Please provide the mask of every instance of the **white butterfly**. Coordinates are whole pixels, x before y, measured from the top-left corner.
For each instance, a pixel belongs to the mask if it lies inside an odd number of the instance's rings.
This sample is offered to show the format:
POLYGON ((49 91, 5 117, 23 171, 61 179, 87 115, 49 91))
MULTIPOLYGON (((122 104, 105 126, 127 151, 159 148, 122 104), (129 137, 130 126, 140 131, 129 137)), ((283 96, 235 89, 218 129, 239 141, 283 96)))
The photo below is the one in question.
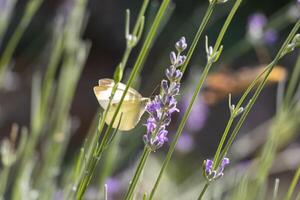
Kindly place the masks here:
MULTIPOLYGON (((150 99, 142 97, 141 94, 132 88, 129 88, 123 101, 117 116, 113 125, 113 128, 117 128, 121 117, 122 117, 119 127, 119 130, 128 131, 132 129, 136 126, 144 112, 146 104, 148 103, 150 99)), ((99 79, 99 86, 94 86, 94 92, 101 107, 105 110, 107 110, 109 102, 109 97, 111 96, 112 90, 115 84, 113 79, 99 79)), ((113 98, 106 117, 105 121, 108 125, 111 123, 112 119, 120 101, 126 87, 126 85, 122 83, 118 83, 117 89, 113 98)))

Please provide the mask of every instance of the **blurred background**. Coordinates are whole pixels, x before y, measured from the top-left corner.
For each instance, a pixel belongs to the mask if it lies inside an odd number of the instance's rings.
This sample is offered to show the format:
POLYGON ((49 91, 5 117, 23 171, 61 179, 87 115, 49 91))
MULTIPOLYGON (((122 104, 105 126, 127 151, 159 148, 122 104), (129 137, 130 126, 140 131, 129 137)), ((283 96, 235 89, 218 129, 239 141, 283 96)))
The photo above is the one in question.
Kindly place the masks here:
MULTIPOLYGON (((270 62, 275 55, 285 39, 295 21, 300 15, 299 5, 293 0, 278 1, 266 0, 244 1, 224 38, 224 51, 219 61, 214 67, 194 107, 183 134, 176 149, 176 153, 170 165, 170 176, 180 184, 189 179, 196 169, 201 170, 202 160, 206 158, 212 158, 217 147, 230 114, 228 108, 228 94, 233 93, 233 102, 237 102, 246 87, 260 71, 262 66, 270 62)), ((125 9, 131 9, 131 27, 133 25, 141 5, 141 1, 135 0, 89 0, 87 6, 85 27, 82 34, 82 38, 91 42, 91 48, 78 82, 71 105, 70 113, 72 123, 71 136, 63 161, 67 167, 83 143, 99 107, 97 100, 93 92, 93 88, 101 78, 112 78, 114 70, 120 61, 126 47, 125 36, 125 9)), ((20 40, 13 54, 12 60, 5 75, 3 88, 0 92, 0 130, 2 139, 9 134, 13 123, 23 126, 30 127, 32 84, 33 74, 37 71, 45 73, 50 53, 57 16, 68 15, 72 6, 72 0, 44 0, 20 40)), ((156 89, 164 75, 164 70, 169 64, 169 54, 174 48, 174 44, 181 36, 185 36, 189 46, 208 5, 208 1, 190 0, 173 0, 168 10, 165 21, 146 61, 142 72, 135 85, 143 96, 147 97, 159 93, 156 89)), ((271 79, 256 103, 241 130, 230 155, 237 163, 237 167, 247 166, 248 161, 255 157, 265 142, 272 119, 278 110, 278 96, 279 86, 288 81, 291 71, 300 52, 296 51, 281 61, 271 79)), ((175 114, 170 129, 170 138, 174 133, 192 94, 198 78, 206 62, 205 41, 202 36, 183 80, 179 107, 182 112, 175 114)), ((144 117, 139 126, 131 133, 122 133, 120 140, 119 153, 111 171, 110 177, 116 177, 133 166, 139 153, 143 146, 142 136, 146 129, 142 125, 145 121, 144 117)), ((0 53, 3 53, 23 14, 27 1, 17 1, 14 7, 10 8, 6 0, 0 0, 0 13, 11 9, 11 17, 7 28, 0 43, 0 53)), ((229 3, 217 7, 204 33, 209 37, 209 44, 213 44, 233 3, 229 0, 229 3)), ((278 176, 283 180, 291 181, 292 171, 300 164, 300 159, 296 159, 291 163, 282 162, 282 166, 278 166, 273 169, 271 180, 278 176)), ((144 37, 150 26, 161 1, 151 0, 147 11, 144 37)), ((281 149, 285 151, 290 148, 295 152, 300 152, 298 123, 294 135, 281 149)), ((141 41, 129 58, 125 75, 125 81, 133 65, 141 46, 141 41)), ((163 149, 155 154, 155 161, 161 162, 169 145, 165 145, 163 149)), ((56 73, 56 80, 59 76, 60 67, 56 73)), ((74 76, 71 71, 65 76, 74 76)))

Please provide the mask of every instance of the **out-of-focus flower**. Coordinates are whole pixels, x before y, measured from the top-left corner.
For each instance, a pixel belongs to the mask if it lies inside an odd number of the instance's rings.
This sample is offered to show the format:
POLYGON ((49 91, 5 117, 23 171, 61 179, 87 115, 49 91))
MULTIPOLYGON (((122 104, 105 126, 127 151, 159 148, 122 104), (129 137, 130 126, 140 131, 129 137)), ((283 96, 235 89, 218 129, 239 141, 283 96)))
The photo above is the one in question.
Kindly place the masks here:
MULTIPOLYGON (((201 130, 203 127, 207 118, 208 113, 209 111, 208 107, 203 100, 201 96, 197 96, 196 100, 191 111, 188 119, 186 125, 186 129, 189 131, 193 132, 201 130)), ((187 96, 188 97, 183 98, 182 107, 184 112, 188 107, 192 97, 192 92, 189 92, 187 96)))
POLYGON ((217 168, 218 169, 213 169, 214 162, 212 160, 208 159, 204 160, 203 167, 203 174, 207 181, 210 182, 216 180, 220 178, 224 175, 224 170, 227 165, 229 165, 230 161, 228 158, 223 158, 223 159, 217 168))
POLYGON ((274 42, 276 42, 278 38, 278 33, 272 29, 268 29, 270 30, 265 31, 264 36, 264 41, 268 44, 274 44, 274 42))
POLYGON ((107 186, 108 192, 109 195, 113 195, 119 193, 121 190, 121 185, 120 181, 117 178, 111 177, 109 178, 108 178, 106 182, 107 186))
POLYGON ((180 81, 182 76, 182 72, 178 68, 185 62, 186 56, 179 55, 185 50, 187 46, 186 41, 183 36, 176 44, 175 46, 178 52, 176 55, 175 52, 171 52, 170 55, 171 67, 167 68, 165 73, 168 80, 161 80, 161 91, 159 95, 156 95, 154 99, 147 104, 146 109, 150 116, 149 117, 146 124, 147 129, 147 133, 144 135, 143 139, 146 145, 154 151, 162 147, 164 143, 168 141, 167 136, 168 132, 165 128, 170 125, 171 120, 171 116, 173 112, 179 112, 179 109, 177 109, 177 101, 175 98, 179 93, 180 85, 180 81))
POLYGON ((248 31, 248 35, 251 41, 260 41, 263 36, 263 28, 266 24, 267 23, 267 19, 265 15, 261 13, 257 13, 250 15, 248 19, 248 25, 247 29, 248 31))
POLYGON ((264 42, 268 44, 273 44, 277 39, 277 32, 274 30, 270 28, 269 27, 266 31, 266 25, 268 22, 268 20, 266 16, 262 13, 258 13, 255 13, 249 16, 248 20, 247 31, 248 38, 252 44, 259 44, 260 42, 264 42))
POLYGON ((178 142, 176 146, 176 150, 181 153, 186 153, 190 152, 193 148, 195 144, 194 145, 194 140, 191 134, 188 133, 184 133, 179 137, 178 142))

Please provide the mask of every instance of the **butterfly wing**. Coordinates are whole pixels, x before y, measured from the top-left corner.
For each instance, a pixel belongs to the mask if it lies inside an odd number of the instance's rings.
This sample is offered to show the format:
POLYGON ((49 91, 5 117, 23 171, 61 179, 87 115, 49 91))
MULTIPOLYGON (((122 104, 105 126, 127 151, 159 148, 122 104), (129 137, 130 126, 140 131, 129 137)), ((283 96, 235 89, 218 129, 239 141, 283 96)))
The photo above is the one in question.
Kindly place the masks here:
MULTIPOLYGON (((119 112, 113 125, 113 128, 117 128, 120 120, 121 119, 119 130, 127 131, 132 129, 136 126, 145 110, 145 106, 149 99, 147 98, 143 98, 140 93, 133 89, 134 88, 129 88, 126 94, 123 102, 120 108, 119 112), (122 120, 121 117, 122 115, 122 120)), ((107 110, 109 103, 109 99, 112 93, 113 88, 115 85, 114 80, 110 79, 99 79, 99 86, 94 87, 94 92, 96 96, 99 103, 104 110, 107 110)), ((110 106, 105 120, 108 125, 111 123, 112 119, 124 92, 126 87, 126 85, 122 83, 118 83, 117 89, 113 98, 111 102, 111 106, 110 106)))
MULTIPOLYGON (((120 121, 119 130, 125 131, 128 131, 132 129, 136 126, 139 121, 145 110, 145 106, 149 99, 143 98, 141 100, 137 101, 124 101, 121 106, 119 112, 113 125, 113 128, 117 128, 117 127, 120 121)), ((111 104, 113 105, 109 108, 105 122, 109 125, 111 122, 115 112, 118 106, 118 104, 111 104)))

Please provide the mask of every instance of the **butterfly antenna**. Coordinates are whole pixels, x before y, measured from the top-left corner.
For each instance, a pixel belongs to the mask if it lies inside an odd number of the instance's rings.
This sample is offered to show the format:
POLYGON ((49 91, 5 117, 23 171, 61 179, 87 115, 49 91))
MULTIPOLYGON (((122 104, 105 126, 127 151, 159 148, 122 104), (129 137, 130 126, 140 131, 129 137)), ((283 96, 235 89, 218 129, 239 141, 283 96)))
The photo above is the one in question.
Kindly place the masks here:
POLYGON ((159 89, 159 85, 156 85, 156 86, 152 92, 150 96, 151 99, 153 97, 155 92, 159 89))

